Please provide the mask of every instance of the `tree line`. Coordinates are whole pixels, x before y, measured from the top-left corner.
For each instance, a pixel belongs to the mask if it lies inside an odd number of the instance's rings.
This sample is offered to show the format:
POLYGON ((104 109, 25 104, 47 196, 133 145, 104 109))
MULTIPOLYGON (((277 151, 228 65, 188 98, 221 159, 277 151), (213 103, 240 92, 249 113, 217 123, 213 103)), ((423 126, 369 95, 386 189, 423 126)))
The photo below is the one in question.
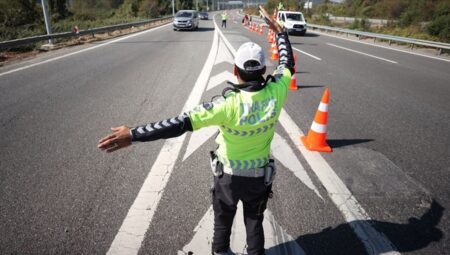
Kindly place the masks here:
MULTIPOLYGON (((316 7, 314 11, 317 14, 332 14, 336 16, 343 16, 360 18, 360 22, 365 23, 363 19, 372 18, 393 20, 390 27, 410 32, 412 37, 416 33, 423 33, 433 36, 441 41, 450 42, 450 0, 346 0, 341 4, 333 4, 328 1, 316 7)), ((356 24, 355 28, 364 29, 361 24, 356 24)))
MULTIPOLYGON (((53 25, 53 32, 58 32, 69 31, 73 25, 77 25, 81 29, 127 22, 164 16, 172 13, 171 0, 47 0, 50 14, 53 25)), ((45 30, 41 0, 0 0, 0 41, 15 39, 38 34, 44 34, 45 30)), ((175 10, 184 9, 194 9, 196 2, 193 0, 175 0, 175 10)), ((206 9, 206 0, 198 0, 199 9, 206 9)))
MULTIPOLYGON (((303 5, 307 0, 267 0, 266 7, 270 12, 277 7, 279 2, 283 3, 285 9, 303 11, 307 14, 331 14, 338 16, 358 17, 362 19, 371 18, 391 19, 398 21, 393 25, 403 28, 413 27, 442 41, 450 42, 450 0, 346 0, 341 4, 334 4, 327 0, 323 4, 315 6, 312 10, 303 10, 303 5)), ((98 26, 158 17, 172 13, 171 0, 48 0, 54 32, 68 31, 74 23, 82 29, 98 26)), ((8 40, 32 35, 45 33, 43 22, 42 8, 39 0, 0 0, 0 40, 8 40)), ((195 9, 197 0, 175 0, 176 10, 185 9, 195 9)), ((199 10, 206 10, 206 0, 198 0, 199 10)), ((259 10, 255 9, 250 11, 257 15, 259 10)))

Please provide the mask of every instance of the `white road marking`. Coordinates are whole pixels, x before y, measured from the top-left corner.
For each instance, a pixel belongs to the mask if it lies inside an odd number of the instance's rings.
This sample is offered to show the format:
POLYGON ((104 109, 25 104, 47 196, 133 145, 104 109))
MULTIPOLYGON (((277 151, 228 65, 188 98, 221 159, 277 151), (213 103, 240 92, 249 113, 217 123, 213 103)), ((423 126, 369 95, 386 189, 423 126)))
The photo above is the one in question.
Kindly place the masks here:
POLYGON ((316 188, 311 179, 302 165, 295 155, 295 154, 291 147, 284 138, 283 138, 277 133, 275 133, 271 146, 271 152, 274 157, 283 165, 289 170, 310 189, 315 192, 315 194, 323 200, 323 198, 320 194, 319 190, 316 188))
POLYGON ((234 61, 232 56, 228 49, 224 44, 222 40, 219 43, 218 51, 214 65, 221 64, 219 63, 225 62, 231 64, 233 64, 234 61))
POLYGON ((388 62, 396 64, 398 64, 398 62, 384 58, 373 55, 359 51, 358 51, 344 47, 336 45, 331 43, 327 43, 327 45, 329 45, 335 47, 352 52, 356 53, 370 57, 374 58, 388 62))
MULTIPOLYGON (((110 254, 137 254, 140 248, 146 232, 152 220, 170 176, 172 172, 186 136, 184 135, 173 139, 166 140, 144 183, 113 241, 107 253, 110 254)), ((211 72, 217 51, 218 44, 217 27, 216 27, 213 38, 213 42, 208 57, 196 82, 183 108, 182 112, 192 109, 200 100, 211 72)))
MULTIPOLYGON (((302 154, 327 191, 330 198, 344 217, 360 240, 362 241, 368 254, 373 255, 385 254, 396 255, 400 254, 395 247, 384 234, 379 232, 369 223, 371 219, 362 206, 358 202, 339 177, 318 152, 308 151, 300 141, 300 137, 304 135, 300 129, 284 109, 282 109, 279 120, 293 142, 302 154)), ((227 46, 232 47, 231 45, 222 33, 219 33, 227 46)), ((235 55, 235 48, 229 48, 231 52, 235 55)))
POLYGON ((325 160, 319 153, 307 150, 300 141, 300 137, 305 135, 283 108, 279 120, 293 142, 300 151, 327 191, 330 198, 336 206, 341 212, 345 219, 358 237, 363 243, 368 253, 372 255, 385 254, 400 254, 394 246, 383 233, 376 231, 370 223, 371 219, 362 206, 358 202, 351 192, 325 160))
MULTIPOLYGON (((271 211, 267 209, 264 213, 263 227, 265 236, 265 247, 267 255, 278 255, 282 254, 289 255, 293 254, 298 255, 302 255, 306 254, 302 248, 298 244, 276 221, 271 211)), ((211 252, 211 246, 213 239, 213 235, 214 215, 212 205, 194 229, 194 235, 191 241, 183 247, 182 251, 177 252, 180 255, 185 255, 191 252, 195 255, 210 254, 211 252)), ((246 234, 243 216, 243 207, 241 202, 239 202, 237 211, 234 219, 230 241, 230 249, 237 254, 246 254, 246 234)))
POLYGON ((349 38, 345 38, 338 36, 332 35, 325 33, 317 31, 312 32, 314 33, 326 36, 337 38, 342 40, 351 41, 351 42, 363 44, 376 47, 387 49, 404 53, 420 56, 429 58, 443 61, 448 62, 450 62, 450 59, 446 59, 428 55, 423 54, 411 51, 404 50, 386 46, 380 45, 375 44, 362 41, 354 40, 349 38))
POLYGON ((208 140, 218 132, 218 128, 214 126, 210 127, 206 127, 196 131, 192 133, 186 151, 184 155, 183 160, 184 161, 194 152, 199 148, 208 140))
POLYGON ((237 79, 235 75, 228 71, 224 71, 210 78, 207 90, 209 90, 227 81, 232 81, 230 82, 236 83, 237 81, 237 79))
POLYGON ((303 51, 296 48, 292 47, 293 49, 305 55, 315 59, 321 61, 322 59, 318 57, 303 51))
POLYGON ((120 41, 124 40, 147 33, 153 31, 154 31, 167 26, 172 25, 171 23, 164 25, 154 28, 123 37, 104 43, 77 51, 73 52, 60 56, 49 59, 36 63, 28 65, 14 69, 1 73, 0 72, 0 77, 9 74, 27 69, 32 67, 51 62, 71 56, 81 53, 85 52, 105 46, 120 41))

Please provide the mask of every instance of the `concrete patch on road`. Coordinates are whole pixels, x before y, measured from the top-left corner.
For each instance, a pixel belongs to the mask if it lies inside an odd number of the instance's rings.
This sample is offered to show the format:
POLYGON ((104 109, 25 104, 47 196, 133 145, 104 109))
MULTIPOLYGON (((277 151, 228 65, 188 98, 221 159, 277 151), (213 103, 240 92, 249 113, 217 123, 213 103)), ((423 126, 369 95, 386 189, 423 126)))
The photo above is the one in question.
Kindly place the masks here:
POLYGON ((373 150, 362 147, 353 147, 349 148, 343 148, 335 150, 333 157, 332 166, 338 173, 352 193, 371 196, 396 197, 401 196, 410 197, 414 195, 429 195, 430 193, 419 183, 411 178, 394 163, 383 154, 373 150))

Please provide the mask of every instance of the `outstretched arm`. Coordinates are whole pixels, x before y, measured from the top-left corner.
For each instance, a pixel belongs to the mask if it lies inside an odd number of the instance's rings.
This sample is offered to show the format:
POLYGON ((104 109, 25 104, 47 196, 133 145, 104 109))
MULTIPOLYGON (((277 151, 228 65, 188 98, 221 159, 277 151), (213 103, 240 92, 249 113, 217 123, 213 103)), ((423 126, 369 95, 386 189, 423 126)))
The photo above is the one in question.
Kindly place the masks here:
POLYGON ((192 126, 189 117, 185 114, 184 114, 177 117, 150 124, 135 127, 130 129, 129 127, 123 126, 112 128, 113 133, 99 140, 98 144, 98 148, 109 153, 129 146, 133 142, 138 141, 142 142, 160 139, 165 139, 179 136, 183 134, 187 131, 192 131, 192 126))

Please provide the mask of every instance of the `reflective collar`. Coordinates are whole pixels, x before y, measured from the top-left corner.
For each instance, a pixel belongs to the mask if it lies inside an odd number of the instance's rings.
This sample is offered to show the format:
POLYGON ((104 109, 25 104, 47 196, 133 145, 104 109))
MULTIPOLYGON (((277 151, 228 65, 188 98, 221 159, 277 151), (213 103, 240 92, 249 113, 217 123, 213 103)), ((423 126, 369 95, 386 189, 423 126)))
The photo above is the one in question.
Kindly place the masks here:
POLYGON ((229 81, 226 82, 233 87, 233 91, 238 92, 241 90, 248 92, 256 92, 262 90, 268 82, 272 81, 273 77, 274 76, 268 75, 266 79, 265 79, 261 76, 259 80, 257 81, 251 81, 240 84, 235 84, 229 81))

